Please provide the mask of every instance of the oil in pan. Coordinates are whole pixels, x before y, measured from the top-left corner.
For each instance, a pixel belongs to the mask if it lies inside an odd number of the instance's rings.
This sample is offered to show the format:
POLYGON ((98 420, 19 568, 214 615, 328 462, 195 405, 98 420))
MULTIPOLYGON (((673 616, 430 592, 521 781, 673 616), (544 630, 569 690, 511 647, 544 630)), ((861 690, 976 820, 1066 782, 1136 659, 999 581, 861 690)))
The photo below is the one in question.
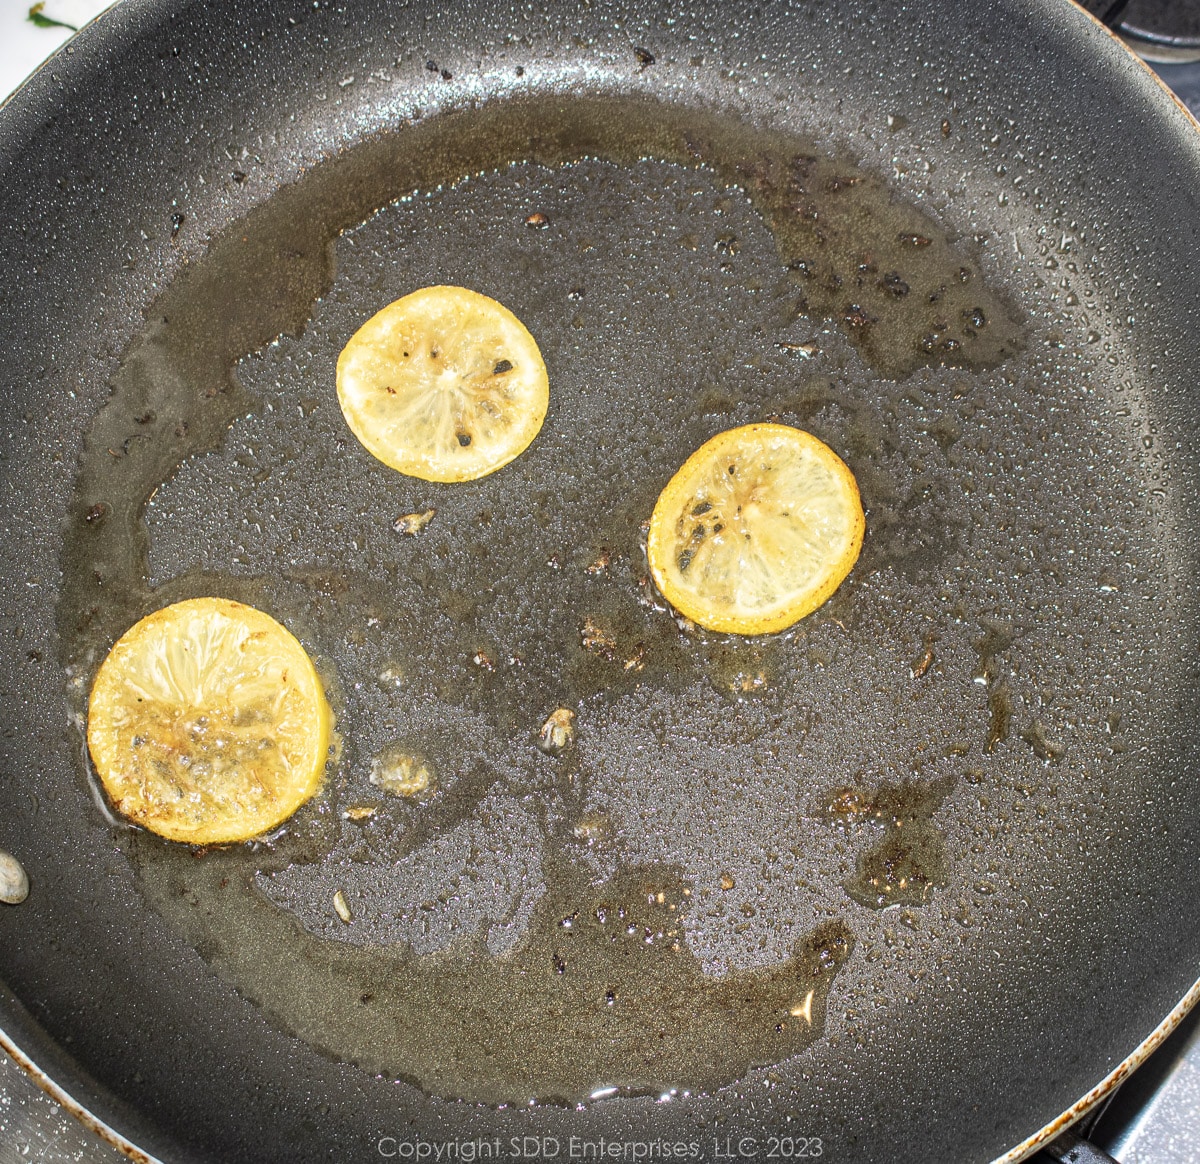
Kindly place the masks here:
POLYGON ((581 99, 552 114, 517 105, 442 117, 328 163, 253 213, 166 293, 86 442, 59 622, 78 706, 104 649, 141 613, 188 595, 227 594, 276 613, 312 648, 330 684, 343 745, 323 793, 270 839, 198 853, 129 829, 120 834, 147 898, 218 971, 283 1027, 331 1054, 443 1096, 486 1102, 578 1101, 599 1093, 710 1090, 795 1054, 823 1032, 827 1008, 879 1004, 881 976, 900 994, 932 950, 987 912, 994 884, 1019 877, 1019 865, 976 867, 972 840, 1008 822, 989 786, 1018 784, 1032 801, 1059 795, 1058 759, 1101 754, 1110 725, 1093 715, 1096 676, 1119 665, 1091 628, 1122 616, 1096 579, 1121 568, 1073 530, 1099 508, 1129 542, 1145 535, 1130 495, 1086 470, 1086 409, 1054 409, 1056 498, 1038 480, 1048 413, 1025 408, 1029 395, 1073 397, 1079 372, 1062 373, 972 248, 890 193, 880 178, 798 142, 681 111, 581 99), (660 490, 683 458, 717 430, 768 418, 809 429, 851 464, 868 513, 867 541, 856 571, 828 604, 789 632, 759 641, 710 635, 672 617, 649 587, 641 529, 660 490), (438 282, 465 285, 501 300, 531 328, 550 370, 551 410, 534 445, 498 474, 464 486, 399 477, 373 460, 345 428, 333 390, 336 355, 363 318, 408 291, 438 282), (553 748, 538 748, 542 725, 561 708, 572 728, 553 748), (399 514, 434 514, 412 537, 395 531, 399 514), (1080 448, 1077 478, 1062 472, 1063 448, 1080 448), (1065 564, 1056 546, 1093 546, 1065 564), (1005 521, 988 520, 1000 489, 1005 521))

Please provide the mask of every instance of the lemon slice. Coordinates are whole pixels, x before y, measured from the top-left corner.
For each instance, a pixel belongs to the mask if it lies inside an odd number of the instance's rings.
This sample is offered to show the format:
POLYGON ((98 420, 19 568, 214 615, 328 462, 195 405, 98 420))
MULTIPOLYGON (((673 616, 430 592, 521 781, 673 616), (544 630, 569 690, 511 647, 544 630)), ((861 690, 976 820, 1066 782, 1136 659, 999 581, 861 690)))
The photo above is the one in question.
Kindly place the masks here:
POLYGON ((242 841, 265 833, 287 818, 316 792, 327 761, 332 719, 318 674, 299 642, 269 615, 236 601, 201 597, 171 605, 139 621, 118 640, 98 671, 89 701, 88 744, 95 768, 112 805, 127 818, 169 839, 199 844, 242 841))
POLYGON ((752 424, 718 434, 699 448, 674 475, 655 504, 648 533, 647 552, 651 571, 662 594, 682 614, 710 630, 749 635, 779 632, 813 611, 828 599, 851 570, 861 549, 865 522, 857 485, 851 471, 829 447, 802 430, 779 424, 752 424))
POLYGON ((394 301, 363 324, 343 349, 336 368, 339 405, 352 432, 373 456, 402 473, 428 481, 451 482, 479 479, 509 463, 526 449, 541 429, 548 405, 548 376, 535 340, 516 316, 497 301, 461 287, 437 286, 422 289, 394 301))

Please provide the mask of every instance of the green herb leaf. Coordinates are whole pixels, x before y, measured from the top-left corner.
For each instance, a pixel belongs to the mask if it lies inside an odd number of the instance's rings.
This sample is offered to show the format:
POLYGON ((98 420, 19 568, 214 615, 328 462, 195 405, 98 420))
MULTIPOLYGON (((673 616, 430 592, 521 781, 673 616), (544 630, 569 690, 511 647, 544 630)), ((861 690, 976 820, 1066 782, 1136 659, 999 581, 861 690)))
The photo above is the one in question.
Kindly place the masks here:
POLYGON ((41 0, 41 2, 33 4, 28 11, 27 20, 40 28, 63 28, 73 32, 78 31, 77 26, 45 16, 43 12, 45 5, 45 0, 41 0))

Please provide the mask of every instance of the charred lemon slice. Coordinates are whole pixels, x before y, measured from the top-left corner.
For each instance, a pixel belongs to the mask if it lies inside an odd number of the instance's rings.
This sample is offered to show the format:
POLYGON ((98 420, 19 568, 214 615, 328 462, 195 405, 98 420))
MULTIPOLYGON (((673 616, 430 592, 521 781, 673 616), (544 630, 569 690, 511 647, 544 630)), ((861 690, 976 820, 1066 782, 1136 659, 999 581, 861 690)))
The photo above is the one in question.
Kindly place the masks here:
POLYGON ((286 819, 317 791, 327 761, 332 719, 319 676, 300 643, 272 617, 247 605, 225 599, 201 598, 173 604, 139 621, 117 641, 96 675, 89 702, 88 745, 98 776, 113 806, 127 818, 171 840, 202 844, 242 841, 265 833, 286 819))
POLYGON ((851 471, 829 447, 802 430, 780 424, 753 424, 720 433, 704 444, 684 463, 659 496, 649 526, 647 549, 650 569, 663 596, 681 613, 710 630, 748 635, 778 632, 812 612, 828 599, 853 567, 861 548, 865 522, 857 485, 851 471))
POLYGON ((548 405, 548 376, 535 340, 516 316, 497 301, 461 287, 437 286, 420 289, 391 303, 361 326, 342 351, 336 368, 339 405, 352 432, 373 456, 402 473, 428 481, 453 482, 478 479, 506 465, 524 451, 540 431, 548 405))

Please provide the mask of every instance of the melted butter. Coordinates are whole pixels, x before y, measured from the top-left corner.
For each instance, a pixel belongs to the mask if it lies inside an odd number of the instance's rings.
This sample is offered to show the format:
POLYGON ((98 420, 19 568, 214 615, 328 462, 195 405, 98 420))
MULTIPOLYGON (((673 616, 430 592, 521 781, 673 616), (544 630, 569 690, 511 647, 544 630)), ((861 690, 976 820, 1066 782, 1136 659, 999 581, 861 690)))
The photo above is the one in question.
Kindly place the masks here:
POLYGON ((432 1094, 490 1103, 583 1101, 599 1088, 654 1094, 668 1087, 702 1091, 730 1082, 755 1065, 779 1062, 808 1045, 823 1029, 826 1002, 837 971, 853 950, 853 936, 842 922, 817 925, 778 965, 718 978, 706 976, 686 943, 685 924, 690 889, 671 869, 636 867, 623 870, 599 886, 591 886, 570 863, 551 868, 524 945, 495 957, 478 942, 419 957, 401 948, 360 947, 314 937, 261 894, 246 891, 247 854, 233 850, 208 852, 201 860, 139 836, 134 859, 152 862, 157 875, 146 883, 153 903, 184 923, 186 933, 219 972, 295 1034, 375 1072, 406 1079, 432 1094))

